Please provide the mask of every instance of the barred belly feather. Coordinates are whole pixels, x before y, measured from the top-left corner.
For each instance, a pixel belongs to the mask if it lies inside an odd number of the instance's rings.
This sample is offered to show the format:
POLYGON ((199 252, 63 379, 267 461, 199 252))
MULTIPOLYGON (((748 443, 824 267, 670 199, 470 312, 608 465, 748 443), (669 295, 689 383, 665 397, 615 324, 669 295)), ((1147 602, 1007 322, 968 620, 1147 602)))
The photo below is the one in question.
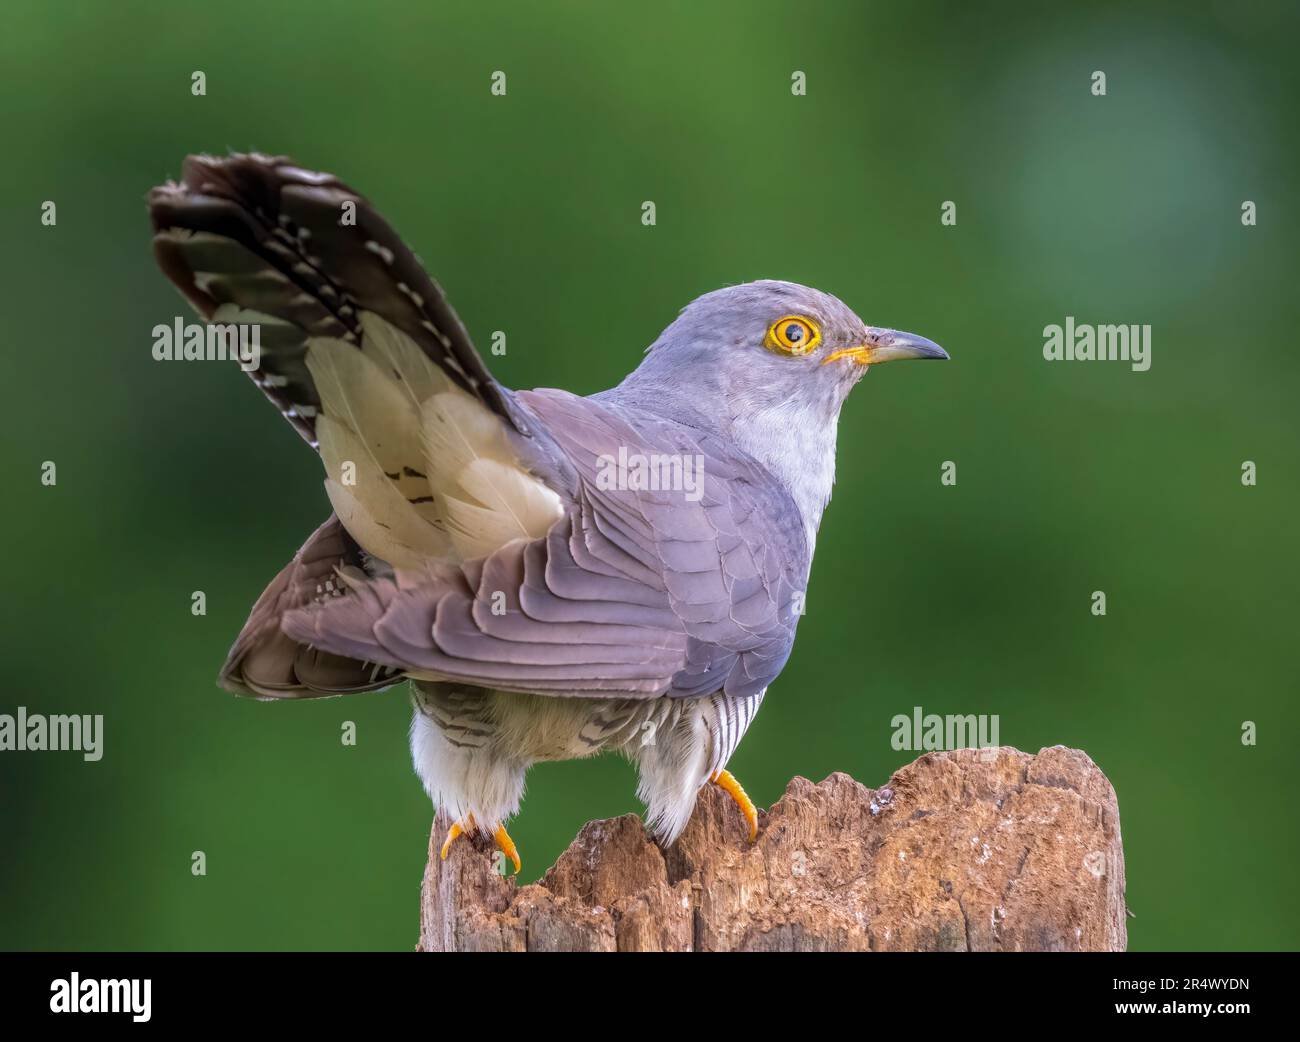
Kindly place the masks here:
POLYGON ((646 806, 648 828, 666 845, 676 839, 689 819, 699 790, 726 764, 761 704, 763 693, 738 699, 721 694, 706 699, 585 699, 527 695, 436 681, 411 681, 415 711, 410 735, 414 765, 431 799, 458 820, 485 823, 506 820, 515 814, 524 791, 525 773, 532 763, 587 758, 602 752, 617 752, 636 762, 640 775, 637 795, 646 806))

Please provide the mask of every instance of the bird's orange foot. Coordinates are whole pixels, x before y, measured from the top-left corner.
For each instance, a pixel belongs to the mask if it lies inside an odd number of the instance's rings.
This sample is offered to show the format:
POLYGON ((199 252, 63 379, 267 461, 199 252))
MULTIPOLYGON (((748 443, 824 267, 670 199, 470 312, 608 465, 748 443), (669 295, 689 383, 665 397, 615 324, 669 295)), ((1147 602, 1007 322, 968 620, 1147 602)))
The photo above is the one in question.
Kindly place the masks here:
POLYGON ((440 855, 441 860, 445 860, 448 856, 452 843, 466 831, 464 827, 459 821, 452 824, 441 848, 440 855))
MULTIPOLYGON (((501 851, 511 862, 517 875, 521 870, 521 861, 516 846, 503 825, 499 825, 493 833, 494 840, 501 851)), ((449 853, 452 843, 467 831, 467 827, 460 822, 455 822, 450 828, 440 852, 440 859, 445 860, 449 853)), ((472 814, 468 819, 468 828, 472 829, 476 827, 472 814)))
POLYGON ((724 769, 719 771, 711 778, 712 782, 724 790, 733 799, 740 809, 749 827, 749 842, 753 843, 756 839, 758 831, 758 816, 756 807, 736 778, 728 771, 724 769))
POLYGON ((519 874, 521 870, 521 860, 516 846, 503 825, 499 825, 494 833, 494 839, 500 851, 512 862, 515 874, 519 874))

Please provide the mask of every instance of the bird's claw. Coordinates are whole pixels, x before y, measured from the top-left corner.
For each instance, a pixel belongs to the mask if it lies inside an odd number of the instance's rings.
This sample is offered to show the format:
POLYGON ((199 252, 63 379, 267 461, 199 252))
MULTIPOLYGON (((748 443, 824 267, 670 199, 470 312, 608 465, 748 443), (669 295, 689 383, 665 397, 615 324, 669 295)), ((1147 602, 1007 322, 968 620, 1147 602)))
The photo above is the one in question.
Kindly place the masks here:
POLYGON ((494 839, 499 849, 512 862, 515 874, 519 874, 521 870, 521 860, 516 846, 503 825, 499 825, 494 832, 494 839))
MULTIPOLYGON (((510 860, 517 875, 521 870, 521 861, 516 845, 509 835, 504 825, 498 825, 493 834, 493 838, 501 852, 510 860)), ((467 827, 458 821, 452 824, 441 848, 440 855, 441 860, 446 860, 453 842, 467 831, 467 827)), ((468 829, 477 827, 471 814, 468 818, 468 829)))
POLYGON ((756 807, 736 778, 728 771, 724 769, 715 773, 710 780, 724 790, 734 801, 740 809, 748 825, 749 831, 749 842, 753 843, 756 839, 758 832, 758 816, 756 807))
POLYGON ((466 831, 459 821, 452 824, 441 848, 440 855, 441 860, 445 860, 448 856, 452 843, 466 831))

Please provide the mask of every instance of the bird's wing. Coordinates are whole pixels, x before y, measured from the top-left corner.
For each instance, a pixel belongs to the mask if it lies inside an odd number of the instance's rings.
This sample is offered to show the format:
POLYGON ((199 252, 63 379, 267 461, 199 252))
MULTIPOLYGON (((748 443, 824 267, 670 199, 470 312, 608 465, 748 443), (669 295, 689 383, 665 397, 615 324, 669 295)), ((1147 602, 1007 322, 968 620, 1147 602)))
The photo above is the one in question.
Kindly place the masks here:
MULTIPOLYGON (((446 563, 482 556, 510 539, 542 534, 559 515, 574 478, 566 458, 487 371, 450 304, 410 251, 364 197, 331 175, 302 170, 287 159, 255 155, 187 158, 181 181, 154 188, 149 199, 156 259, 185 297, 214 325, 246 325, 259 333, 260 365, 249 374, 301 435, 319 451, 326 468, 326 488, 338 520, 371 562, 428 578, 446 563)), ((221 681, 234 689, 282 697, 360 690, 371 669, 365 662, 333 663, 336 673, 288 668, 307 653, 278 636, 280 613, 298 605, 296 591, 283 589, 295 562, 270 585, 236 642, 221 681)))
POLYGON ((557 391, 521 392, 519 400, 564 450, 578 475, 578 487, 564 515, 540 538, 515 540, 461 569, 460 581, 435 580, 409 585, 384 577, 349 582, 349 595, 287 613, 283 628, 294 640, 342 655, 389 665, 422 677, 455 680, 508 691, 587 697, 701 696, 721 690, 738 697, 760 693, 779 672, 790 652, 797 618, 797 596, 807 576, 808 552, 794 505, 765 470, 694 431, 647 415, 632 417, 594 401, 557 391), (602 488, 601 461, 617 458, 621 447, 629 457, 687 456, 701 465, 698 499, 680 489, 602 488))
POLYGON ((789 494, 766 469, 721 438, 625 405, 593 402, 561 391, 547 390, 520 395, 527 406, 546 423, 576 469, 589 506, 587 513, 587 544, 600 562, 624 570, 663 592, 668 607, 687 636, 686 657, 665 693, 677 696, 698 696, 720 691, 739 698, 761 692, 779 674, 791 651, 810 567, 811 553, 801 515, 789 494), (694 475, 693 487, 609 488, 601 473, 621 451, 667 479, 680 471, 694 475))

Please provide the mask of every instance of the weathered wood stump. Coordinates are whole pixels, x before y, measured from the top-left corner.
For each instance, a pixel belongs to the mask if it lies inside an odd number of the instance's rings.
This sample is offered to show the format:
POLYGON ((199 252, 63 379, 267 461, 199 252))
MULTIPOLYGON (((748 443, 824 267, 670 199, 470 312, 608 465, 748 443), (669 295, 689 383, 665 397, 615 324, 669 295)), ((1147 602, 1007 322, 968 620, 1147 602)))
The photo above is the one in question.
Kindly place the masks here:
POLYGON ((483 844, 458 840, 445 863, 437 856, 448 822, 435 821, 422 891, 420 949, 429 951, 800 950, 1123 950, 1127 944, 1123 854, 1116 797, 1108 780, 1085 753, 1056 746, 1031 755, 1009 748, 928 753, 898 771, 887 785, 873 791, 840 772, 817 784, 796 776, 778 802, 761 816, 758 840, 749 845, 736 807, 717 787, 707 786, 681 839, 662 852, 635 815, 590 822, 539 883, 521 887, 497 874, 483 844))

